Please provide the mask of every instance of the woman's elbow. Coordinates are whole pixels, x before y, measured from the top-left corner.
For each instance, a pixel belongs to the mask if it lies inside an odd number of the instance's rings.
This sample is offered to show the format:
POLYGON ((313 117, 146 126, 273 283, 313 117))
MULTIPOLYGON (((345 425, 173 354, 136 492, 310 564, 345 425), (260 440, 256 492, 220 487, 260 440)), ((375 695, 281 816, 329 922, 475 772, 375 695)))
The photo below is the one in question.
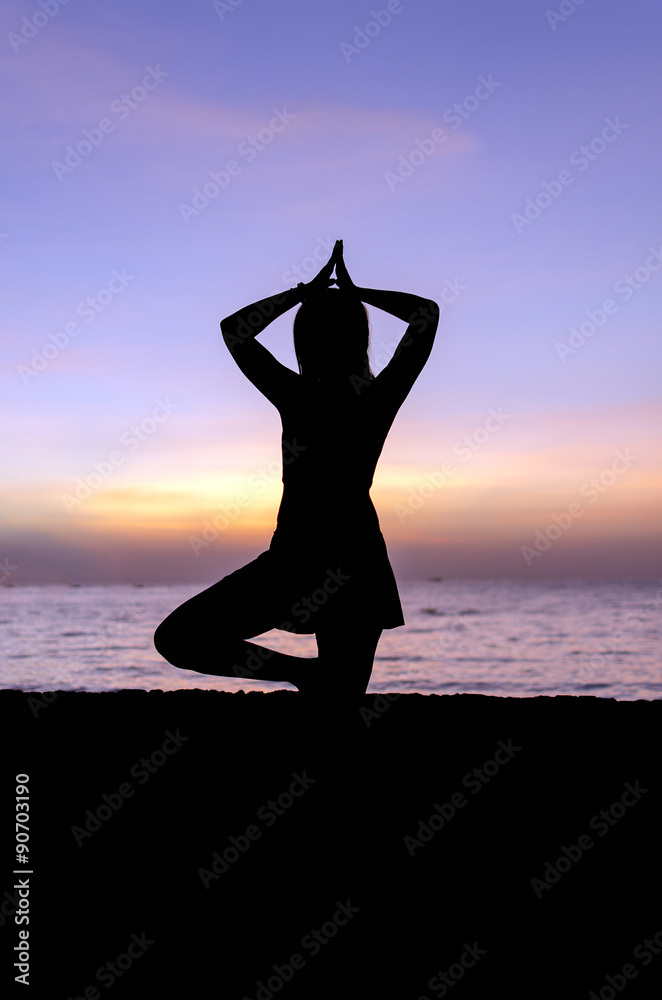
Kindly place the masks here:
POLYGON ((427 313, 426 318, 435 323, 435 326, 438 323, 440 314, 440 308, 437 302, 433 300, 428 300, 424 308, 426 313, 427 313))
POLYGON ((224 342, 230 353, 234 355, 237 346, 241 344, 241 340, 236 333, 236 324, 233 320, 233 317, 227 317, 221 321, 220 326, 222 335, 224 342))
POLYGON ((427 333, 435 333, 439 320, 440 310, 438 304, 432 300, 424 300, 423 304, 419 307, 415 314, 410 318, 410 323, 413 330, 420 334, 427 333))
POLYGON ((220 327, 222 335, 228 347, 232 348, 237 342, 241 340, 238 329, 238 324, 236 315, 231 315, 221 320, 220 327))

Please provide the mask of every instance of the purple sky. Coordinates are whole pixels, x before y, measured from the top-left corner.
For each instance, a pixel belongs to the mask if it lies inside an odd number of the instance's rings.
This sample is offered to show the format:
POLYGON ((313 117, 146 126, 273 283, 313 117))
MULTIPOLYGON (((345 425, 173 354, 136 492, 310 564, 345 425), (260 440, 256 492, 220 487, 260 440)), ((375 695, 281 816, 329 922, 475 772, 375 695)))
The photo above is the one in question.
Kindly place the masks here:
MULTIPOLYGON (((268 547, 280 495, 278 414, 238 372, 219 335, 219 320, 248 302, 312 276, 336 238, 343 238, 349 271, 361 285, 410 291, 437 299, 444 308, 433 355, 397 419, 378 467, 372 494, 398 576, 655 579, 660 575, 659 383, 661 294, 659 14, 650 0, 588 0, 579 6, 523 0, 406 0, 385 5, 255 0, 226 3, 9 1, 2 10, 3 119, 1 250, 4 271, 2 369, 5 440, 0 517, 0 575, 11 581, 212 581, 268 547)), ((373 368, 384 367, 404 325, 372 309, 373 368)), ((282 361, 294 367, 290 312, 261 338, 282 361)))

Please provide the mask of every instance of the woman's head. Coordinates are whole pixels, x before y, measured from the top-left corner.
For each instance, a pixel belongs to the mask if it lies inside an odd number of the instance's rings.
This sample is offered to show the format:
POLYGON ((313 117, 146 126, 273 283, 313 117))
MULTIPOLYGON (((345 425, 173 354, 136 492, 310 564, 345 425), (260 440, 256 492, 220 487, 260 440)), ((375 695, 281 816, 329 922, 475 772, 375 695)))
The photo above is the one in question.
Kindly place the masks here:
POLYGON ((302 302, 295 316, 293 329, 295 350, 300 374, 314 378, 332 378, 355 375, 369 379, 373 378, 368 359, 369 329, 368 314, 362 302, 354 295, 334 288, 330 288, 302 302))

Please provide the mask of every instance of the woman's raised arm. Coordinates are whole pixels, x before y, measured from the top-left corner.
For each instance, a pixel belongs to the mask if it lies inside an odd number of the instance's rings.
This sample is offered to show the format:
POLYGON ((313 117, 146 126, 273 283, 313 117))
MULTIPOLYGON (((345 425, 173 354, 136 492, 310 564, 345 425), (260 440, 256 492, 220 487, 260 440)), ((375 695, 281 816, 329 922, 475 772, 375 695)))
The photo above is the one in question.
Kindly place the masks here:
POLYGON ((345 264, 342 245, 337 253, 336 267, 337 283, 340 288, 356 295, 363 303, 374 306, 408 323, 408 327, 400 341, 390 362, 374 380, 392 396, 394 404, 399 406, 410 390, 429 357, 435 338, 439 317, 439 308, 436 302, 411 293, 363 288, 355 285, 350 277, 345 264))
POLYGON ((439 319, 439 308, 436 302, 410 293, 359 288, 358 293, 362 301, 381 309, 408 323, 406 330, 389 362, 374 380, 375 388, 387 398, 394 413, 401 406, 429 358, 434 342, 439 319))
POLYGON ((221 321, 221 330, 228 347, 233 354, 235 349, 251 340, 265 329, 268 325, 295 305, 319 291, 327 288, 336 282, 330 276, 336 263, 336 258, 342 247, 342 241, 337 241, 329 260, 312 280, 306 284, 301 283, 285 292, 276 294, 246 306, 221 321))
POLYGON ((355 294, 362 302, 376 307, 408 323, 414 328, 413 332, 431 332, 433 337, 438 323, 439 309, 435 302, 410 293, 371 289, 356 286, 349 275, 344 259, 342 241, 338 241, 334 248, 337 282, 340 289, 355 294))
POLYGON ((300 291, 295 288, 253 303, 239 310, 221 321, 221 330, 225 342, 239 368, 258 390, 277 407, 293 387, 298 377, 295 372, 279 362, 267 348, 255 339, 271 322, 301 301, 300 291))
POLYGON ((285 292, 279 293, 250 304, 246 306, 222 320, 220 326, 226 344, 233 355, 236 349, 242 346, 263 331, 268 325, 295 305, 302 301, 300 292, 298 288, 292 288, 285 292))
POLYGON ((283 394, 289 391, 300 376, 277 360, 255 337, 277 318, 311 295, 335 283, 330 277, 336 261, 337 243, 329 260, 308 284, 301 283, 296 287, 250 304, 222 320, 220 326, 225 343, 239 367, 246 376, 274 405, 278 406, 283 394))

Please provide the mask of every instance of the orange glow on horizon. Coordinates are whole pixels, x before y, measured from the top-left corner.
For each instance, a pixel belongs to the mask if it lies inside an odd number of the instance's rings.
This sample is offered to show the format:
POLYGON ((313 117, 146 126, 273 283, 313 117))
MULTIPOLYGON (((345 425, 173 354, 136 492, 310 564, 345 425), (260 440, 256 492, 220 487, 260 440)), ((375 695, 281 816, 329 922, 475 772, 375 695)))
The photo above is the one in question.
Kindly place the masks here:
MULTIPOLYGON (((432 540, 521 539, 533 530, 544 527, 554 515, 562 515, 575 503, 583 513, 573 516, 573 537, 617 534, 627 536, 656 535, 659 529, 659 500, 662 495, 662 475, 651 469, 634 467, 615 477, 611 474, 559 476, 552 470, 545 488, 532 483, 527 467, 520 462, 502 462, 490 463, 492 468, 458 467, 454 475, 442 478, 402 466, 389 465, 377 476, 372 495, 388 543, 432 540)), ((45 484, 15 495, 6 507, 5 522, 19 532, 49 531, 61 537, 139 536, 145 541, 161 537, 222 536, 235 544, 252 544, 269 538, 275 528, 282 487, 280 481, 268 484, 257 493, 246 489, 246 476, 233 475, 202 478, 184 490, 168 482, 98 489, 82 500, 69 491, 45 484), (66 507, 62 496, 69 496, 66 507)))

